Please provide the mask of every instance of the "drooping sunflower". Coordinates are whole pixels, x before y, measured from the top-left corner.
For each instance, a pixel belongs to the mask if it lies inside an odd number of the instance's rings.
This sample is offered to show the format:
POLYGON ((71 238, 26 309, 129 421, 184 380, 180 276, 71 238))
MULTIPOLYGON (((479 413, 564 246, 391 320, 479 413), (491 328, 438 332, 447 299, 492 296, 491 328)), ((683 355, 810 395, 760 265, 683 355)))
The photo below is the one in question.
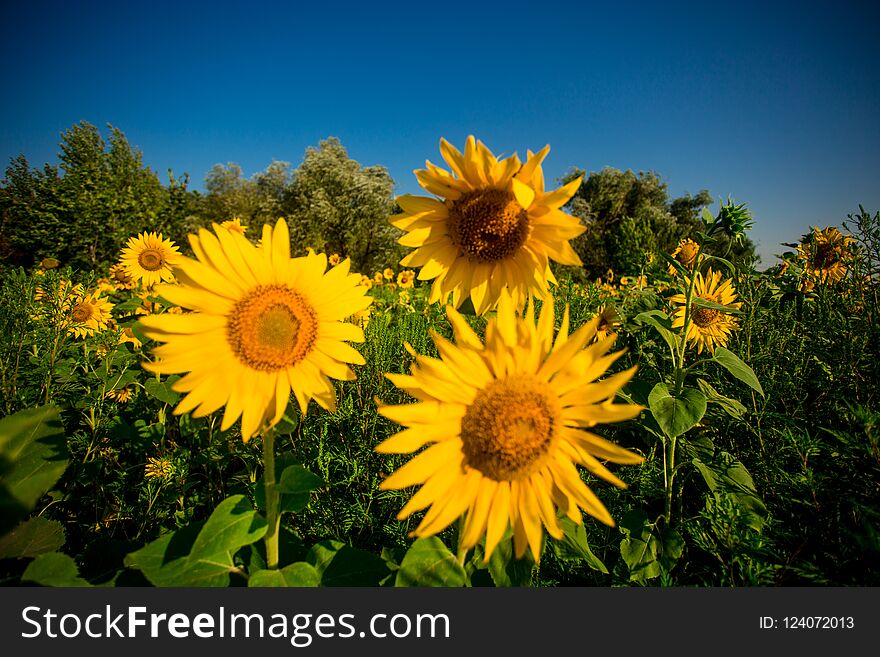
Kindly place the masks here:
POLYGON ((68 327, 68 333, 76 337, 86 337, 107 329, 112 320, 111 313, 114 304, 99 296, 100 292, 96 290, 89 294, 80 296, 69 303, 69 311, 66 318, 66 323, 68 327))
MULTIPOLYGON (((675 250, 669 255, 674 259, 688 271, 693 271, 695 267, 697 258, 700 248, 699 244, 695 241, 689 238, 681 239, 675 250)), ((672 264, 668 264, 668 271, 671 276, 675 276, 678 272, 672 264)))
POLYGON ((803 261, 806 274, 816 282, 825 283, 834 283, 843 279, 847 272, 848 261, 852 256, 851 247, 855 239, 848 235, 844 235, 835 227, 828 227, 821 231, 814 227, 812 233, 798 245, 798 257, 803 261))
POLYGON ((352 380, 356 377, 346 363, 364 364, 363 356, 344 341, 363 342, 363 329, 341 320, 365 309, 372 301, 360 283, 361 274, 349 273, 349 259, 327 271, 327 256, 314 254, 291 259, 288 226, 282 219, 273 227, 264 225, 260 249, 241 235, 214 225, 214 234, 204 229, 189 238, 196 259, 182 257, 175 272, 180 285, 159 285, 157 294, 193 313, 150 315, 140 319, 144 335, 164 343, 153 351, 158 361, 143 364, 146 369, 165 374, 189 372, 172 386, 186 395, 173 412, 201 417, 226 406, 220 429, 225 431, 241 416, 243 439, 247 440, 281 420, 292 390, 304 414, 311 398, 328 411, 335 408, 335 390, 330 378, 352 380))
POLYGON ((126 404, 133 398, 134 394, 132 387, 126 386, 121 388, 108 391, 105 396, 110 399, 114 400, 120 404, 126 404))
POLYGON ((440 140, 440 151, 453 173, 426 162, 427 169, 415 171, 415 175, 424 189, 444 199, 406 195, 396 200, 404 212, 391 218, 391 224, 407 232, 398 243, 417 249, 400 261, 403 266, 421 267, 418 280, 434 280, 428 302, 445 302, 451 292, 453 306, 457 308, 469 296, 476 312, 482 314, 496 305, 503 289, 507 290, 516 306, 521 308, 530 296, 546 297, 549 293, 548 284, 556 282, 549 266, 550 260, 569 265, 580 265, 581 261, 569 244, 569 240, 583 233, 585 228, 578 220, 560 209, 575 193, 581 182, 581 177, 554 191, 545 192, 541 163, 549 151, 549 145, 536 153, 529 152, 524 165, 516 154, 499 161, 484 144, 469 136, 463 154, 444 139, 440 140))
POLYGON ((161 232, 140 233, 137 237, 129 238, 126 248, 121 253, 121 263, 131 278, 135 281, 141 281, 146 288, 162 282, 174 281, 172 270, 181 257, 179 250, 170 239, 163 239, 161 232))
POLYGON ((381 489, 400 489, 422 485, 398 515, 399 520, 430 506, 412 536, 425 537, 438 533, 463 514, 467 514, 458 547, 469 550, 484 536, 487 561, 509 526, 513 529, 515 553, 519 559, 529 548, 535 559, 539 558, 544 528, 555 539, 564 536, 556 515, 559 509, 575 522, 582 523, 582 509, 609 526, 615 522, 603 504, 582 479, 576 465, 617 486, 626 487, 599 459, 633 465, 644 458, 588 431, 598 424, 632 419, 643 409, 637 405, 612 403, 614 396, 633 375, 635 367, 599 380, 622 352, 609 353, 615 337, 595 342, 597 320, 592 320, 569 336, 567 308, 554 342, 553 301, 544 302, 537 324, 530 306, 522 319, 509 296, 502 291, 497 316, 489 320, 484 344, 454 307, 446 307, 455 338, 455 344, 432 331, 440 359, 413 354, 416 361, 410 375, 386 374, 393 383, 420 401, 410 405, 380 406, 378 413, 407 428, 376 446, 377 452, 406 454, 430 445, 380 484, 381 489))
POLYGON ((611 304, 607 304, 599 307, 596 316, 598 320, 596 330, 597 338, 601 340, 606 338, 608 335, 616 333, 621 324, 621 318, 615 306, 611 304))
MULTIPOLYGON (((717 346, 725 346, 732 332, 738 328, 738 323, 735 317, 720 309, 704 307, 692 301, 691 305, 687 339, 696 346, 699 354, 705 349, 711 354, 717 346)), ((722 280, 721 271, 715 272, 710 268, 705 277, 699 272, 695 273, 694 295, 706 301, 725 306, 731 310, 738 310, 742 304, 735 301, 737 297, 731 279, 722 280)), ((686 314, 686 294, 678 294, 670 297, 670 302, 680 305, 673 317, 672 328, 683 328, 686 314)), ((687 278, 685 284, 689 285, 687 278)))

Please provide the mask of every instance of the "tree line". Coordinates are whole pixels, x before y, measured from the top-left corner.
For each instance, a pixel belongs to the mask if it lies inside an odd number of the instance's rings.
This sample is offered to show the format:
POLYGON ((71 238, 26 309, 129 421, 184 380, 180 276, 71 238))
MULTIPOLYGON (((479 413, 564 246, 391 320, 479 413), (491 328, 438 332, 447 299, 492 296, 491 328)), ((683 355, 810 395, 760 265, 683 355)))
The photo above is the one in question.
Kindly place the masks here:
MULTIPOLYGON (((236 163, 217 164, 207 173, 204 192, 190 189, 188 173, 177 177, 169 169, 164 185, 157 174, 143 164, 142 153, 130 145, 122 131, 110 125, 106 142, 96 126, 83 121, 62 132, 57 165, 34 167, 21 155, 11 160, 0 187, 0 271, 10 267, 29 267, 49 256, 77 269, 89 270, 113 263, 126 239, 143 231, 157 231, 187 249, 186 235, 202 227, 237 217, 254 231, 282 216, 288 220, 293 245, 350 256, 354 270, 370 273, 397 262, 403 253, 395 241, 403 234, 386 220, 397 211, 392 177, 384 166, 363 166, 351 158, 338 139, 332 136, 307 150, 298 168, 277 160, 248 179, 236 163)), ((572 244, 585 264, 580 276, 599 277, 610 268, 620 275, 642 272, 646 258, 659 250, 672 251, 679 240, 698 231, 700 211, 713 203, 707 190, 671 199, 666 185, 656 173, 625 171, 609 168, 589 174, 566 210, 584 220, 588 230, 572 244)), ((752 244, 741 246, 715 245, 716 250, 738 259, 754 255, 752 244)), ((584 175, 582 170, 572 169, 559 183, 584 175)))

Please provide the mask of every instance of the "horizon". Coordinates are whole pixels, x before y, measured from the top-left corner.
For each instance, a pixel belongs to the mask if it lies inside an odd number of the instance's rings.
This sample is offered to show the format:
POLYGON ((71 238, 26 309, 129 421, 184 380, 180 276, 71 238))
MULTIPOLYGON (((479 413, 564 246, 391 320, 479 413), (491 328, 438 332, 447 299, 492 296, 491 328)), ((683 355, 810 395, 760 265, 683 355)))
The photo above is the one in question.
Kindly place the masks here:
POLYGON ((121 130, 164 184, 169 167, 177 177, 188 172, 190 188, 204 190, 204 179, 213 164, 237 163, 248 179, 277 159, 298 167, 307 148, 335 135, 360 165, 385 165, 395 182, 395 194, 424 194, 411 173, 427 160, 442 164, 438 147, 441 136, 458 146, 472 133, 498 155, 552 147, 544 166, 548 185, 575 166, 591 173, 607 167, 654 172, 667 184, 670 198, 707 189, 717 204, 728 197, 751 208, 756 224, 750 235, 765 267, 812 226, 839 225, 861 205, 873 212, 880 208, 880 54, 858 47, 880 15, 880 8, 867 3, 739 5, 736 15, 690 3, 622 9, 548 4, 542 15, 516 1, 503 7, 448 5, 444 11, 413 7, 337 5, 332 9, 265 4, 256 11, 232 3, 192 3, 180 8, 165 2, 149 9, 98 2, 75 7, 53 2, 46 8, 4 5, 0 51, 10 63, 5 75, 9 102, 0 109, 0 153, 5 167, 20 153, 34 166, 56 163, 61 131, 85 119, 106 135, 108 122, 121 130), (495 36, 517 36, 512 44, 495 36))

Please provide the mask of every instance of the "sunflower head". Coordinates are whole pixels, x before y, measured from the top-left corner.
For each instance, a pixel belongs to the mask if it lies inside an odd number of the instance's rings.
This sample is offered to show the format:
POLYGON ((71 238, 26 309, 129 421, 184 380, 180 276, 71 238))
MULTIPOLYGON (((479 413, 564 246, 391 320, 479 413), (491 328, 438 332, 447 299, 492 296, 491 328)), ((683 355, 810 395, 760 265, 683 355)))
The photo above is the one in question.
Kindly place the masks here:
POLYGON ((402 270, 397 276, 397 285, 403 289, 412 288, 414 284, 415 277, 415 273, 411 270, 402 270))
POLYGON ((596 328, 597 336, 600 340, 604 339, 609 335, 616 333, 621 324, 621 318, 615 306, 611 304, 607 304, 599 307, 596 316, 598 320, 596 328))
POLYGON ((519 308, 532 296, 547 297, 550 283, 556 282, 548 265, 551 259, 562 264, 580 265, 581 261, 568 242, 586 230, 577 219, 561 210, 580 186, 580 177, 554 191, 546 192, 541 164, 549 151, 549 146, 536 153, 529 152, 524 165, 515 154, 501 161, 481 142, 467 138, 463 154, 443 138, 440 143, 441 153, 451 172, 427 162, 426 169, 414 172, 422 187, 442 199, 406 195, 396 199, 404 213, 391 217, 391 224, 407 232, 398 242, 416 250, 400 261, 403 266, 420 267, 419 280, 433 280, 430 302, 445 301, 451 293, 456 308, 469 296, 477 313, 482 314, 496 306, 504 289, 519 308))
POLYGON ((501 294, 497 316, 489 319, 484 343, 451 305, 446 311, 456 339, 455 343, 431 332, 441 358, 417 355, 410 375, 386 374, 392 382, 418 399, 416 404, 379 407, 380 414, 407 428, 376 446, 381 453, 420 453, 382 482, 382 489, 400 489, 422 484, 397 517, 404 519, 414 512, 430 507, 412 535, 422 537, 437 534, 463 514, 466 518, 459 545, 468 549, 484 537, 487 561, 507 529, 513 528, 515 551, 519 559, 529 548, 535 559, 539 558, 544 528, 553 538, 563 538, 556 512, 561 511, 578 524, 582 522, 582 510, 611 526, 615 523, 605 507, 581 478, 577 465, 615 485, 624 486, 599 460, 631 464, 642 462, 642 457, 605 440, 589 430, 600 424, 632 419, 643 409, 639 405, 611 403, 616 394, 635 372, 634 368, 600 379, 623 352, 609 353, 615 337, 596 341, 596 318, 569 335, 567 309, 554 339, 553 301, 546 301, 536 322, 530 308, 522 318, 508 295, 501 294))
POLYGON ((828 227, 823 230, 816 228, 801 243, 798 247, 798 258, 802 261, 806 274, 814 281, 818 283, 834 283, 843 279, 847 272, 849 262, 853 256, 852 246, 855 239, 848 235, 844 235, 835 227, 828 227))
POLYGON ((81 294, 72 299, 67 305, 67 312, 66 323, 68 327, 68 333, 76 337, 83 338, 104 330, 108 328, 112 321, 111 313, 113 306, 109 301, 100 297, 100 292, 96 290, 89 294, 81 294))
POLYGON ((121 264, 132 280, 139 281, 147 288, 161 282, 174 281, 172 270, 181 257, 179 250, 170 239, 163 239, 161 233, 150 232, 141 234, 128 240, 127 246, 121 253, 121 264))
POLYGON ((175 473, 175 469, 173 463, 168 457, 149 457, 145 468, 144 475, 146 479, 160 480, 165 481, 171 479, 175 473))
POLYGON ((173 385, 175 390, 186 394, 174 411, 179 414, 191 411, 199 418, 226 406, 220 430, 226 430, 241 416, 242 437, 247 440, 281 420, 292 391, 304 414, 311 399, 327 410, 335 410, 335 390, 330 378, 351 380, 355 377, 348 364, 364 364, 363 356, 344 341, 363 341, 363 330, 342 320, 366 308, 372 300, 360 284, 361 275, 349 272, 349 259, 327 271, 327 256, 314 254, 291 259, 288 225, 280 219, 274 227, 264 226, 259 249, 241 235, 214 225, 214 234, 204 229, 189 238, 196 259, 181 257, 177 272, 179 285, 158 285, 157 294, 191 313, 150 315, 141 319, 144 335, 163 343, 153 351, 157 361, 143 364, 146 369, 165 374, 189 372, 173 385))
MULTIPOLYGON (((671 253, 671 257, 674 259, 688 271, 694 271, 700 248, 699 244, 695 241, 689 238, 685 238, 680 241, 675 250, 671 253)), ((678 271, 671 263, 668 267, 668 271, 671 276, 676 276, 678 271)))
MULTIPOLYGON (((715 346, 726 346, 732 332, 738 328, 738 323, 735 317, 721 309, 702 305, 697 301, 692 301, 689 313, 687 340, 693 344, 701 354, 704 349, 710 353, 714 352, 715 346)), ((738 310, 742 304, 736 301, 737 296, 731 279, 722 279, 721 273, 709 269, 705 277, 699 272, 695 272, 694 296, 702 300, 723 306, 731 310, 738 310)), ((687 311, 685 294, 671 296, 670 301, 678 306, 673 318, 672 328, 683 328, 687 311)), ((686 280, 685 285, 690 285, 686 280)))

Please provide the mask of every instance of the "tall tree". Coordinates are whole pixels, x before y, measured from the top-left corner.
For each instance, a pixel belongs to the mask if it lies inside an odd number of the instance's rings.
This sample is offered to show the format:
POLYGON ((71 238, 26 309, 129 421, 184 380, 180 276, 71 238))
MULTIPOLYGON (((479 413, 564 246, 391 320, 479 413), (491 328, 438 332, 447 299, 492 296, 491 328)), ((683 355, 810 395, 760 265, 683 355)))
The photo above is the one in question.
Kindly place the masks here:
POLYGON ((351 257, 353 269, 364 272, 382 268, 399 260, 401 251, 394 241, 402 234, 387 222, 395 207, 393 196, 393 179, 383 166, 363 166, 349 157, 346 150, 337 138, 332 137, 320 142, 318 148, 309 147, 302 163, 295 171, 284 204, 285 215, 289 220, 292 241, 296 245, 310 245, 317 249, 351 257))

